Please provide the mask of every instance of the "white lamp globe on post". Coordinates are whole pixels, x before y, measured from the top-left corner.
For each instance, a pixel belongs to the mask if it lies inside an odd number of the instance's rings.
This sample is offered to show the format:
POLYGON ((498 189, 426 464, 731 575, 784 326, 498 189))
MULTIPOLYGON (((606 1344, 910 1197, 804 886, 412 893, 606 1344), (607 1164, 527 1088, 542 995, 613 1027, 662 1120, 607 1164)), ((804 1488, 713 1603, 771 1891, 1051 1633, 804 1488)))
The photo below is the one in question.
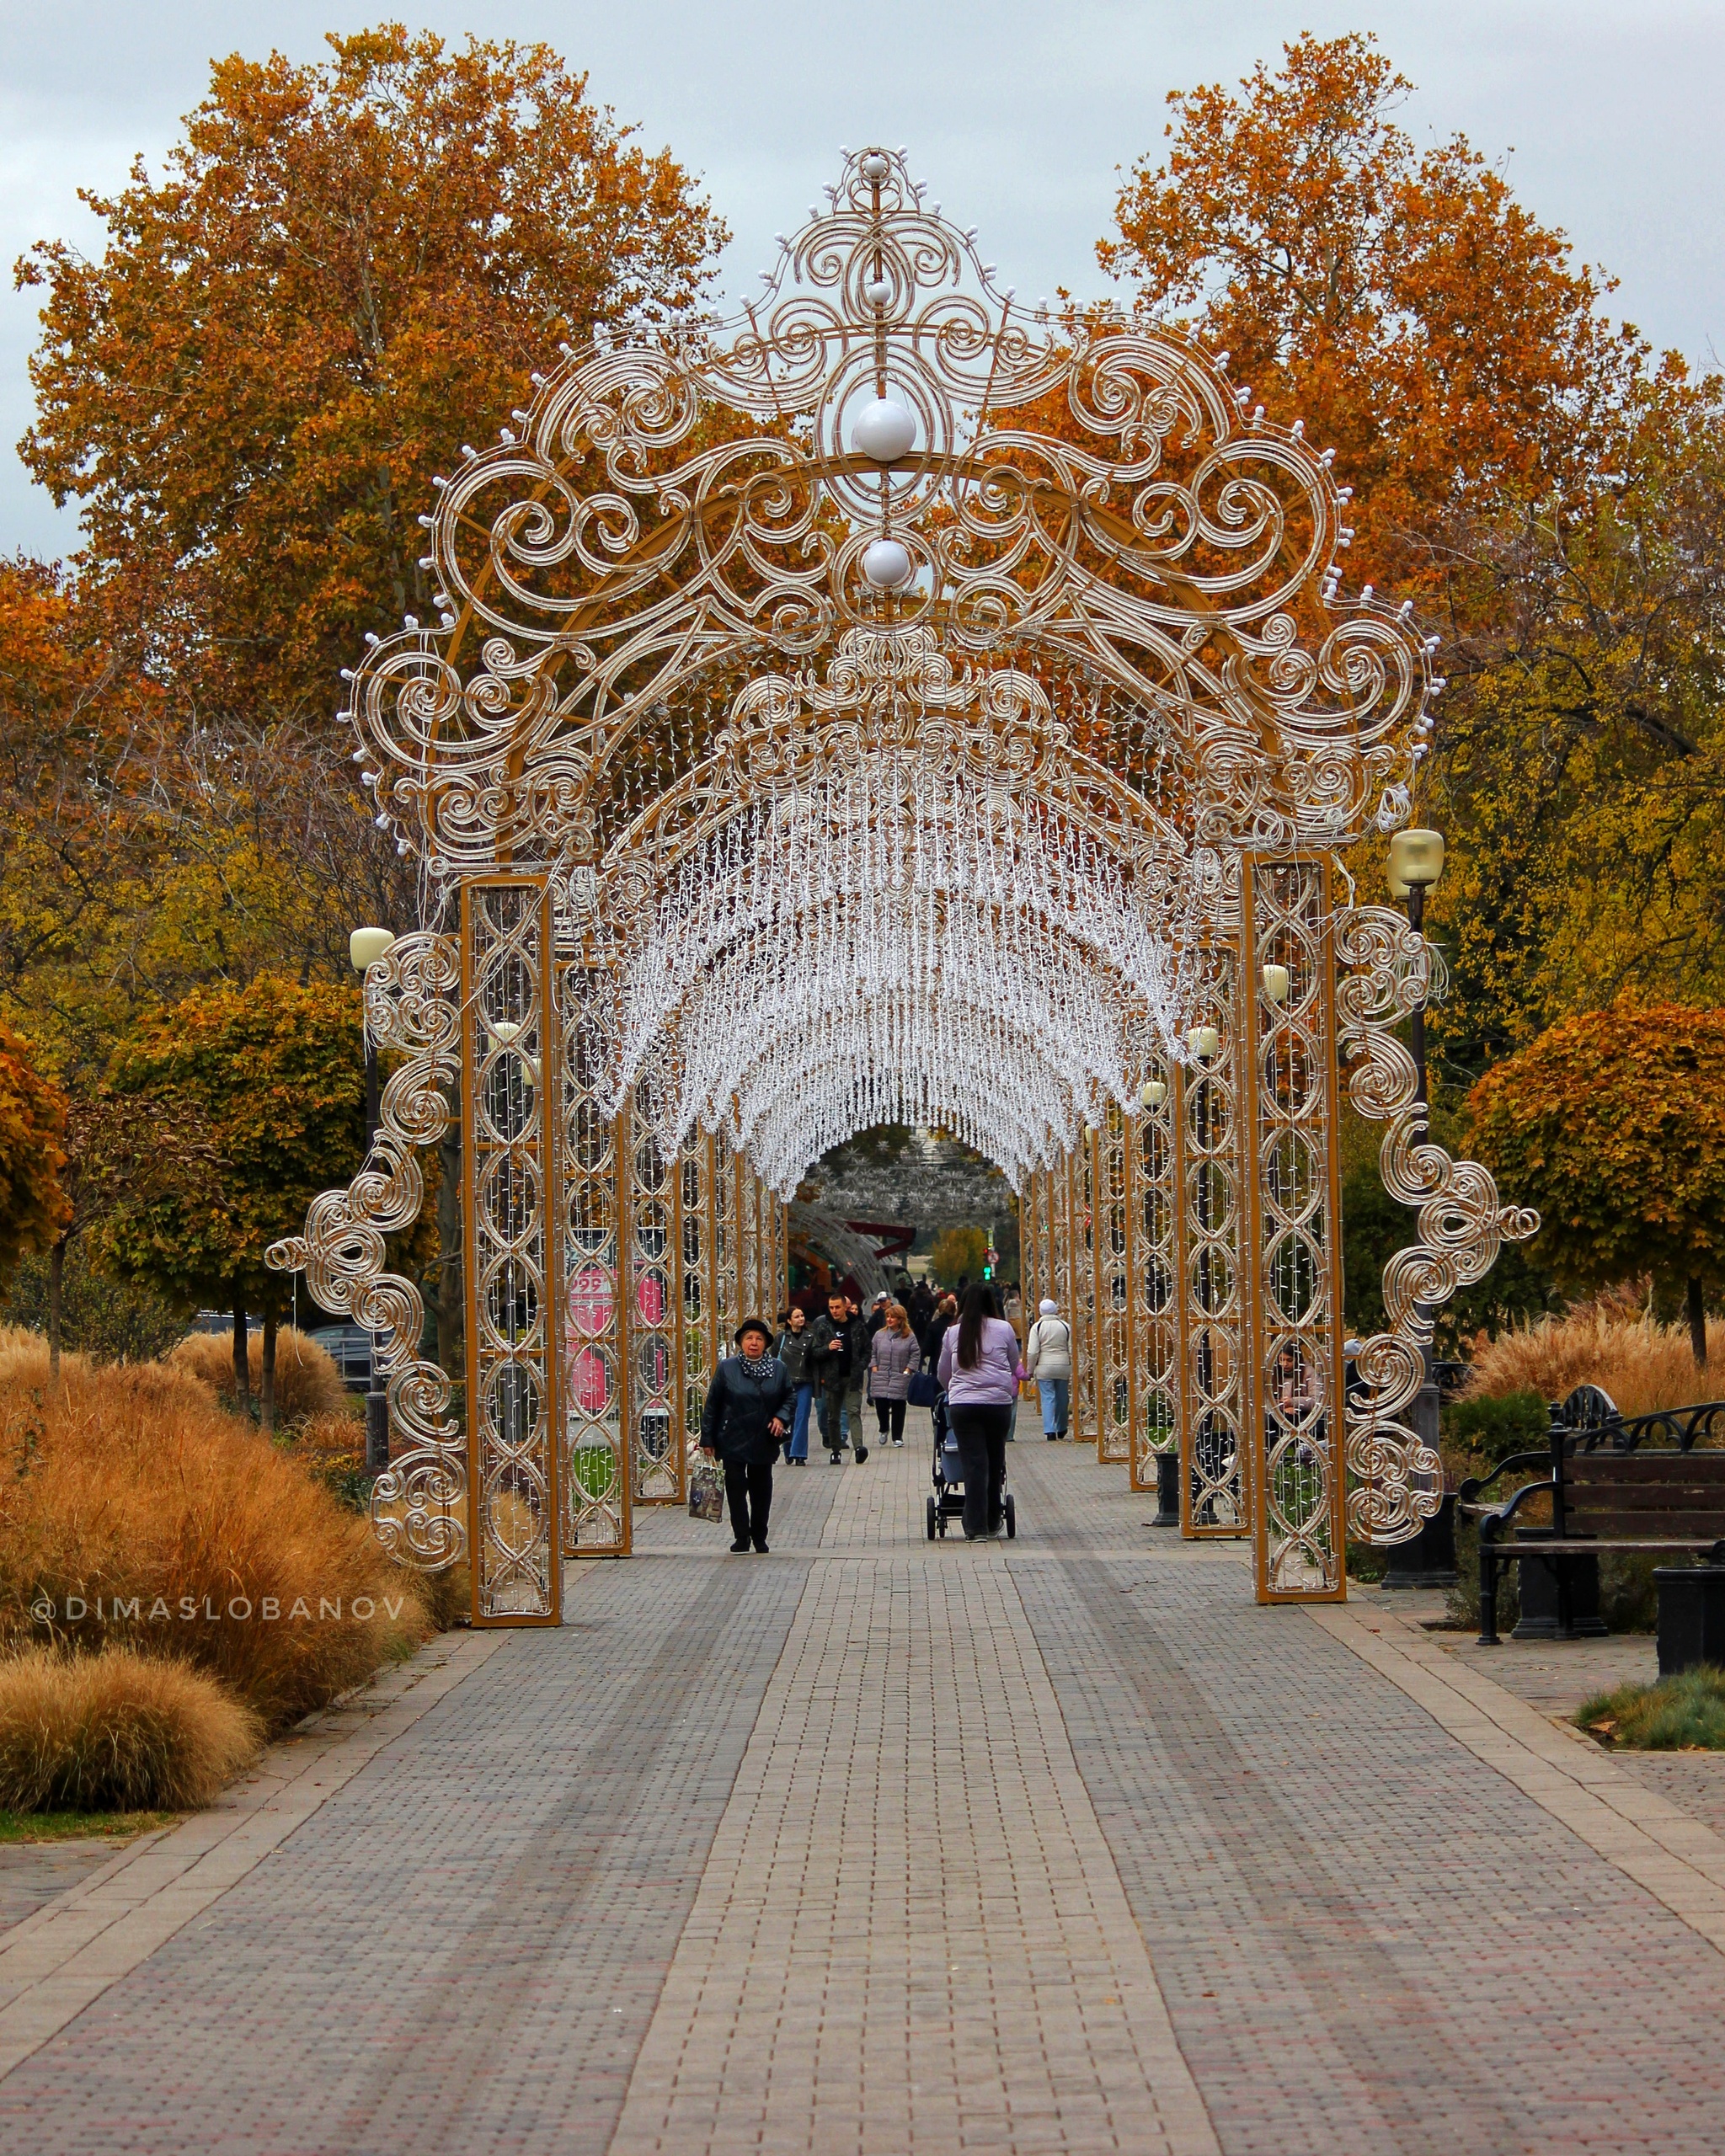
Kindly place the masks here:
MULTIPOLYGON (((366 1399, 366 1471, 373 1475, 385 1470, 389 1464, 388 1401, 380 1360, 378 1335, 373 1334, 371 1345, 369 1384, 366 1399)), ((350 963, 363 979, 371 967, 388 955, 397 940, 393 932, 374 926, 355 928, 350 936, 350 963)), ((380 1118, 380 1093, 377 1058, 368 1027, 362 1020, 366 1094, 366 1150, 368 1162, 375 1145, 380 1118)))

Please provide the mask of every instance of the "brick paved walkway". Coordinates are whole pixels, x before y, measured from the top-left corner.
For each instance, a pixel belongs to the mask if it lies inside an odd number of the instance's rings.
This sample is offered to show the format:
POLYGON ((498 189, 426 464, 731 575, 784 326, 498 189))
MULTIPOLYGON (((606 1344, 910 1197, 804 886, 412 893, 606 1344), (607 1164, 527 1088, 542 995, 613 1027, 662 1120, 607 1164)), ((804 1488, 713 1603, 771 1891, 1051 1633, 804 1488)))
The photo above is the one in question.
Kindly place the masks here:
MULTIPOLYGON (((1148 1534, 1152 1504, 1076 1449, 1014 1448, 1020 1540, 980 1547, 925 1540, 926 1422, 903 1452, 780 1474, 772 1557, 730 1558, 721 1533, 662 1512, 640 1522, 637 1561, 574 1567, 563 1630, 435 1643, 419 1667, 390 1679, 221 1808, 105 1868, 0 1942, 1 2150, 396 2156, 401 2152, 784 2152, 1324 2151, 1725 2150, 1725 1961, 1706 1935, 1725 1897, 1725 1843, 1687 1820, 1656 1849, 1670 1877, 1563 1819, 1589 1796, 1514 1732, 1555 1727, 1466 1664, 1475 1705, 1419 1690, 1447 1661, 1375 1609, 1329 1627, 1300 1610, 1257 1610, 1240 1551, 1148 1534), (1482 1739, 1466 1720, 1487 1693, 1504 1704, 1482 1739)), ((1589 1785, 1621 1810, 1657 1800, 1589 1752, 1589 1785)))

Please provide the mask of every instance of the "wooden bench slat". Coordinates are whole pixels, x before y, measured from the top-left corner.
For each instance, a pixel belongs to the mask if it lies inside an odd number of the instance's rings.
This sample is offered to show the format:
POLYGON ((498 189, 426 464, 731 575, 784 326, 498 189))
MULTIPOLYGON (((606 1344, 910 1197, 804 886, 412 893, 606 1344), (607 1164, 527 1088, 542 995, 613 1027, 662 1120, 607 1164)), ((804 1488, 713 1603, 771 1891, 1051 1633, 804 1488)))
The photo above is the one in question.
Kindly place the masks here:
POLYGON ((1614 1550, 1685 1550, 1702 1551, 1725 1537, 1715 1536, 1706 1539, 1658 1536, 1624 1538, 1607 1537, 1583 1540, 1577 1539, 1541 1542, 1526 1541, 1513 1538, 1491 1545, 1498 1555, 1535 1556, 1540 1555, 1576 1556, 1614 1550))
POLYGON ((1692 1539, 1711 1542, 1725 1537, 1725 1516, 1715 1512, 1672 1512, 1662 1513, 1572 1513, 1567 1524, 1571 1536, 1656 1534, 1683 1540, 1692 1539))
POLYGON ((1640 1505, 1649 1512, 1658 1512, 1659 1505, 1712 1505, 1715 1512, 1725 1512, 1725 1487, 1687 1477, 1680 1480, 1674 1475, 1662 1481, 1596 1483, 1593 1481, 1574 1481, 1563 1476, 1563 1495, 1581 1505, 1640 1505))
POLYGON ((1708 1453, 1638 1452, 1625 1454, 1604 1453, 1573 1454, 1565 1460, 1565 1482, 1655 1483, 1671 1481, 1689 1481, 1725 1488, 1725 1452, 1708 1453))

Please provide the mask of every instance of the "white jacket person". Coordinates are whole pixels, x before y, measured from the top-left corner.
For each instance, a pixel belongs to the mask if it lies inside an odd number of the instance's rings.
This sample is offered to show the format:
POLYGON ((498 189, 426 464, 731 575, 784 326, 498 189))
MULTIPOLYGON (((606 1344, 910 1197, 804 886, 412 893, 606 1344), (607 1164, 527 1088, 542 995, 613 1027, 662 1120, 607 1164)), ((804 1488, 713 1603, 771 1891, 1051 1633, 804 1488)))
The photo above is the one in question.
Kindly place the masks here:
POLYGON ((1045 1297, 1039 1305, 1039 1315, 1027 1337, 1023 1358, 1027 1375, 1038 1380, 1070 1379, 1071 1374, 1071 1336, 1069 1324, 1059 1315, 1057 1304, 1045 1297))

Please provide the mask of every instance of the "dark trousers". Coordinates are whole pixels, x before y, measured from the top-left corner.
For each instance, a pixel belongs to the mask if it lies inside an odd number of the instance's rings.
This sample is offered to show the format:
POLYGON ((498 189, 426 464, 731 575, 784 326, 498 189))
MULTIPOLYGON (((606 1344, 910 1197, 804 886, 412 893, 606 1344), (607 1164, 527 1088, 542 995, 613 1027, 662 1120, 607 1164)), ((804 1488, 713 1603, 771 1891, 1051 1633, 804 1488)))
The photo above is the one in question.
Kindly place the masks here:
POLYGON ((880 1438, 884 1443, 891 1438, 902 1439, 907 1402, 900 1400, 879 1400, 875 1401, 880 1438))
POLYGON ((726 1496, 735 1542, 762 1544, 766 1542, 772 1502, 773 1463, 727 1460, 724 1464, 726 1496))
POLYGON ((948 1402, 948 1416, 960 1456, 964 1488, 963 1520, 966 1537, 975 1538, 994 1532, 1001 1524, 1005 1472, 1005 1446, 1016 1411, 1011 1404, 979 1405, 948 1402))
POLYGON ((842 1384, 828 1384, 817 1396, 819 1422, 823 1443, 830 1451, 841 1450, 846 1442, 841 1429, 841 1415, 846 1401, 842 1384))

